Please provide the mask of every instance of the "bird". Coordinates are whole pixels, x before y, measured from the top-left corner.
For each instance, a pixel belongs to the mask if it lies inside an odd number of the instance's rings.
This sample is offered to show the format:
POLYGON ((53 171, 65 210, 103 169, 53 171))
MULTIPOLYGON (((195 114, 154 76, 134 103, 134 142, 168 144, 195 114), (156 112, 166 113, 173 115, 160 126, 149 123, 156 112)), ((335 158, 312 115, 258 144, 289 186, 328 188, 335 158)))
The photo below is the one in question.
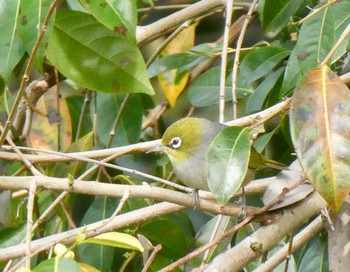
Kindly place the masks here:
MULTIPOLYGON (((209 187, 207 181, 207 173, 206 158, 209 147, 216 135, 227 126, 223 124, 211 121, 204 118, 186 117, 177 121, 168 127, 164 133, 160 145, 152 148, 149 152, 163 152, 168 156, 172 164, 174 172, 178 179, 187 186, 193 189, 209 191, 209 187)), ((260 169, 268 167, 274 168, 279 170, 287 168, 285 165, 273 160, 271 160, 259 153, 252 147, 249 165, 249 169, 260 169)), ((252 173, 248 174, 251 178, 252 173)))

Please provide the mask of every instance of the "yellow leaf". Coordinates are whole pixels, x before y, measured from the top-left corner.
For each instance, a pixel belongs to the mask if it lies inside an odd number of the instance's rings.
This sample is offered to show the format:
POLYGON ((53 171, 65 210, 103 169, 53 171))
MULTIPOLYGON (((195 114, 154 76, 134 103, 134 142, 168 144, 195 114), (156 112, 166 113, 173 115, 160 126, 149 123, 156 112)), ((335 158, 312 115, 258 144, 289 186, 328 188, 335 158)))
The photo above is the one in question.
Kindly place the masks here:
MULTIPOLYGON (((188 81, 189 75, 187 71, 179 71, 175 68, 174 70, 166 72, 162 74, 158 75, 159 84, 162 90, 170 105, 174 107, 178 97, 186 87, 188 81)), ((172 55, 172 54, 188 52, 194 45, 195 33, 195 29, 197 24, 193 24, 183 30, 168 44, 166 48, 162 51, 161 56, 172 55)))
POLYGON ((103 245, 111 246, 136 250, 143 252, 143 248, 138 239, 133 236, 130 235, 125 233, 113 232, 107 232, 88 239, 83 242, 84 243, 91 243, 103 245))

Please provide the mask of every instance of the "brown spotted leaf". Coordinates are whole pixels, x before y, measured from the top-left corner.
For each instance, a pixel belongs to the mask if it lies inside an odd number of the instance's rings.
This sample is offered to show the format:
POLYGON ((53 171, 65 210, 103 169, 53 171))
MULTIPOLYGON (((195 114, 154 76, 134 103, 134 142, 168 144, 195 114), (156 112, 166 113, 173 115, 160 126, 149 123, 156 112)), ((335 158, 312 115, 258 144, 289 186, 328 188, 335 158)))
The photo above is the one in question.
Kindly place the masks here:
POLYGON ((350 93, 348 87, 328 67, 324 66, 310 71, 295 91, 292 101, 290 112, 290 120, 292 141, 295 147, 298 158, 308 179, 314 186, 318 192, 329 204, 334 212, 339 212, 344 199, 350 190, 350 93))

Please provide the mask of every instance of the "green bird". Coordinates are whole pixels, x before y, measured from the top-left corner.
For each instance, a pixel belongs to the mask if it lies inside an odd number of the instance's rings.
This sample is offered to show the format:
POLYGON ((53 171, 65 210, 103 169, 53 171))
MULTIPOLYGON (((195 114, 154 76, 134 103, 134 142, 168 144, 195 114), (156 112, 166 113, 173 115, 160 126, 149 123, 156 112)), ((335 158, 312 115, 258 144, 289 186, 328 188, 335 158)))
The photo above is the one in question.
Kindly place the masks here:
MULTIPOLYGON (((150 152, 163 152, 167 154, 172 164, 176 176, 187 186, 191 188, 209 191, 207 180, 206 157, 210 144, 219 132, 226 127, 226 125, 213 122, 203 118, 194 118, 184 118, 177 121, 167 128, 161 140, 161 145, 151 149, 150 152)), ((261 169, 269 167, 280 170, 285 169, 286 166, 276 161, 268 159, 259 153, 252 147, 249 165, 249 169, 261 169)), ((250 180, 253 172, 249 170, 246 179, 250 180)))

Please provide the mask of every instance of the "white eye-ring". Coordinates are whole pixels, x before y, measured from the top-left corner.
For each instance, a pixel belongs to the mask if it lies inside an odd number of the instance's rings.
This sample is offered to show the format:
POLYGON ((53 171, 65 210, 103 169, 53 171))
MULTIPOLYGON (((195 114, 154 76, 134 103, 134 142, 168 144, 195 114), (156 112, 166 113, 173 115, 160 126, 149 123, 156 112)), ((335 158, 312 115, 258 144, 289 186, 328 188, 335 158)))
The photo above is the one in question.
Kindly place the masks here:
POLYGON ((174 149, 178 149, 181 145, 182 143, 182 139, 181 141, 180 137, 173 137, 170 142, 169 145, 170 147, 174 149))

